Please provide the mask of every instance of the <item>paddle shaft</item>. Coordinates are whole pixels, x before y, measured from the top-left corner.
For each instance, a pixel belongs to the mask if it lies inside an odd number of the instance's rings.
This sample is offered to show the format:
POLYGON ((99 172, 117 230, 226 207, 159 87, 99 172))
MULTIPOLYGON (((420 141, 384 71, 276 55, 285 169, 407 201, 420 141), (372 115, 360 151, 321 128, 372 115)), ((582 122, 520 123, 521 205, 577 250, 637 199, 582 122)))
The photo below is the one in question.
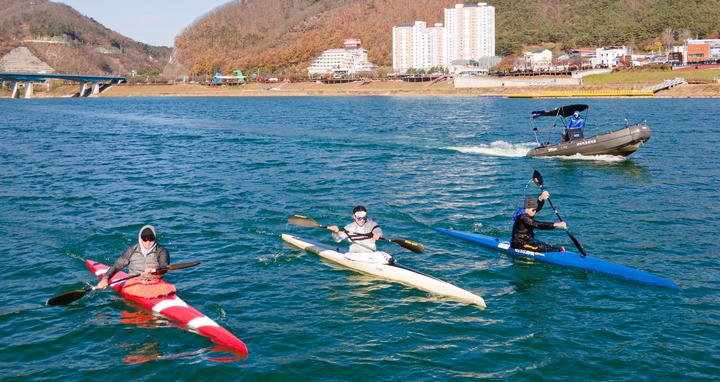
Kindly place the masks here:
MULTIPOLYGON (((86 293, 98 289, 94 286, 89 289, 77 290, 57 295, 47 300, 46 304, 52 306, 57 305, 67 305, 83 297, 86 293)), ((157 271, 174 270, 182 269, 198 265, 201 261, 195 261, 197 262, 181 263, 159 268, 157 271)), ((110 281, 108 285, 112 285, 134 278, 141 276, 141 274, 135 274, 111 281, 110 281)))
MULTIPOLYGON (((570 233, 566 223, 565 231, 571 240, 581 253, 582 258, 586 257, 586 253, 582 244, 570 233)), ((541 174, 536 170, 533 175, 533 180, 536 185, 542 190, 540 191, 545 191, 541 174)), ((547 200, 561 223, 563 220, 559 214, 559 213, 548 196, 547 200)))
MULTIPOLYGON (((194 262, 189 262, 185 263, 173 264, 163 267, 157 268, 154 274, 165 271, 172 270, 177 270, 192 267, 200 264, 200 261, 196 261, 194 262)), ((139 273, 137 274, 129 275, 123 278, 111 281, 107 284, 110 286, 118 283, 124 281, 141 276, 143 274, 139 273)), ((94 286, 91 290, 95 290, 94 286)))
MULTIPOLYGON (((289 223, 300 226, 314 228, 321 228, 328 229, 329 226, 322 225, 316 221, 314 219, 299 215, 292 215, 287 218, 289 223)), ((421 253, 425 250, 423 245, 406 239, 388 239, 380 236, 379 240, 390 242, 394 243, 414 252, 421 253)), ((347 235, 349 240, 349 234, 345 229, 341 230, 347 235)), ((368 237, 372 236, 369 232, 368 237)), ((356 235, 362 235, 361 233, 356 235)))

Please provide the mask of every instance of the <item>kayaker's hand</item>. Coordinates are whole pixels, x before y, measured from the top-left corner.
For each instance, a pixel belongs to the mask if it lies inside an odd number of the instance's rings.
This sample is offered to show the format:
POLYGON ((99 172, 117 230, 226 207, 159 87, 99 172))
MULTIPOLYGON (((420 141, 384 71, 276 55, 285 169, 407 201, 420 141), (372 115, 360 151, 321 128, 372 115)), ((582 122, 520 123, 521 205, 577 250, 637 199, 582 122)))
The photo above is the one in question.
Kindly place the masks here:
POLYGON ((102 279, 95 287, 95 289, 103 289, 107 288, 108 284, 109 284, 108 280, 104 279, 102 279))
POLYGON ((140 276, 146 276, 155 273, 155 268, 147 268, 142 272, 140 276))
POLYGON ((550 196, 548 191, 543 191, 540 196, 539 199, 540 200, 545 200, 549 199, 550 196))
POLYGON ((380 234, 373 234, 373 239, 377 241, 378 240, 382 237, 381 236, 380 234))
POLYGON ((339 228, 336 226, 328 226, 327 229, 331 230, 333 233, 337 233, 339 232, 339 228))
POLYGON ((567 229, 567 225, 566 222, 562 221, 564 222, 558 222, 554 223, 555 228, 556 227, 560 227, 564 229, 567 229))

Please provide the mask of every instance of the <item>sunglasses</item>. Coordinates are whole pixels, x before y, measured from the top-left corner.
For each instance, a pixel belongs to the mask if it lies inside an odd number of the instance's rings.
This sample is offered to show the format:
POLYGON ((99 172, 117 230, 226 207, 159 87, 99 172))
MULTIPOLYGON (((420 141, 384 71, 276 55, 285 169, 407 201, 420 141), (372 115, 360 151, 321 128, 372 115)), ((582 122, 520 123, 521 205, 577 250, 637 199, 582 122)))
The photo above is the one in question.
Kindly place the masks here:
POLYGON ((357 217, 355 218, 359 221, 366 221, 367 219, 367 217, 357 217))
POLYGON ((149 237, 145 237, 141 239, 145 242, 151 242, 155 240, 155 238, 149 237))

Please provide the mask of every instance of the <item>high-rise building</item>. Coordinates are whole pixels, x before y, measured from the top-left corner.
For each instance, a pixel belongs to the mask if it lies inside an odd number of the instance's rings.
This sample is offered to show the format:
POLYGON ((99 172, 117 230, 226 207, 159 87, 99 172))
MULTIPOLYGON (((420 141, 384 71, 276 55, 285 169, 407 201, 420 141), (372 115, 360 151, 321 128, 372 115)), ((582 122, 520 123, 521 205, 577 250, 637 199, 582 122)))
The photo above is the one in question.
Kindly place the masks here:
POLYGON ((482 57, 495 56, 495 8, 485 3, 475 4, 457 4, 455 8, 445 9, 445 45, 446 49, 445 66, 450 66, 453 60, 470 60, 477 61, 482 57))
POLYGON ((415 25, 421 24, 423 27, 425 22, 416 22, 416 24, 403 24, 393 27, 392 32, 392 38, 393 44, 392 48, 393 60, 393 70, 396 72, 404 72, 413 67, 415 58, 413 54, 415 45, 420 45, 418 41, 414 41, 415 31, 415 25))
POLYGON ((491 57, 495 55, 495 8, 485 3, 475 4, 457 4, 453 9, 444 9, 445 23, 427 27, 425 22, 417 21, 413 24, 403 24, 393 28, 393 71, 401 73, 405 72, 410 68, 426 70, 435 67, 449 68, 454 60, 477 61, 484 57, 491 57))

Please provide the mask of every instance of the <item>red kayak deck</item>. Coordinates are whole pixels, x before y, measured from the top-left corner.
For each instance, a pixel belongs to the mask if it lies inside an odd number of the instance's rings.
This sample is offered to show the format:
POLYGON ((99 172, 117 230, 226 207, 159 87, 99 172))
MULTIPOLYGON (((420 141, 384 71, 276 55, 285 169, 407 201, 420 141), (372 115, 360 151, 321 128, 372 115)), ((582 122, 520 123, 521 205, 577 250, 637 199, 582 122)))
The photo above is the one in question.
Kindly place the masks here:
MULTIPOLYGON (((191 330, 209 338, 214 342, 228 348, 235 354, 244 358, 248 355, 248 350, 245 344, 230 332, 202 313, 190 306, 178 297, 175 293, 162 297, 149 299, 130 295, 123 293, 123 288, 126 282, 121 282, 111 286, 116 290, 125 298, 136 302, 150 309, 155 313, 185 325, 191 330)), ((87 267, 101 279, 109 267, 109 266, 90 260, 86 260, 87 267)), ((111 281, 127 277, 126 273, 120 271, 112 277, 111 281)))

